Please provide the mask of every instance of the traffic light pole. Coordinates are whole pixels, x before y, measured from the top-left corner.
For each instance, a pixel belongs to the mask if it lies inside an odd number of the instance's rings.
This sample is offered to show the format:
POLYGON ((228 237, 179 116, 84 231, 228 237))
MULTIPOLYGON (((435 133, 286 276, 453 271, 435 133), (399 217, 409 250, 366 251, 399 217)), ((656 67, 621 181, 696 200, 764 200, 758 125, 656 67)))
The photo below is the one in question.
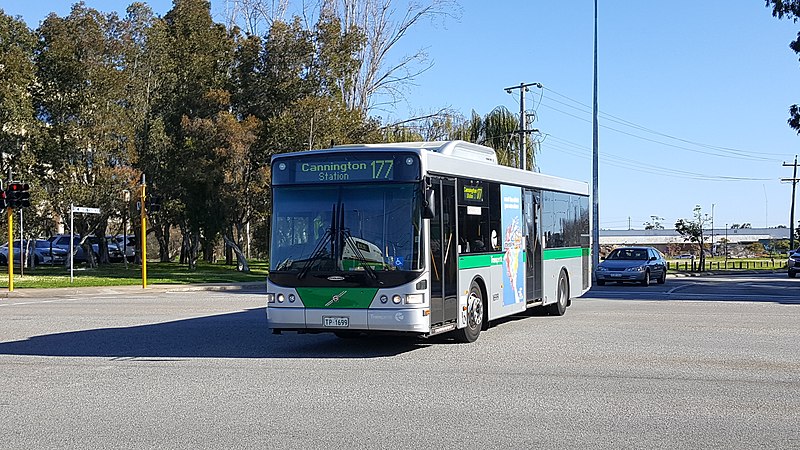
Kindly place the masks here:
POLYGON ((8 250, 8 276, 9 274, 8 289, 10 293, 14 290, 13 267, 13 262, 14 258, 13 251, 13 213, 14 213, 12 208, 7 208, 8 228, 8 236, 10 236, 8 250))
POLYGON ((143 173, 142 178, 140 204, 141 230, 141 234, 140 239, 141 243, 142 283, 143 289, 147 287, 147 266, 146 243, 147 229, 145 205, 146 191, 145 175, 143 173))

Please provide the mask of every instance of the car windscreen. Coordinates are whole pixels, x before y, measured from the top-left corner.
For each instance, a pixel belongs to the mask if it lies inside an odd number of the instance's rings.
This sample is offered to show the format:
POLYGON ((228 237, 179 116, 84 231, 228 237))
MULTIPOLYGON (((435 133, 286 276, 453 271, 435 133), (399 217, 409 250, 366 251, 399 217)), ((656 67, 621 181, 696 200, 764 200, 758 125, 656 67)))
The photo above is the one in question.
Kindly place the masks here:
POLYGON ((643 249, 616 249, 610 254, 607 259, 612 260, 648 260, 648 254, 647 250, 643 249))

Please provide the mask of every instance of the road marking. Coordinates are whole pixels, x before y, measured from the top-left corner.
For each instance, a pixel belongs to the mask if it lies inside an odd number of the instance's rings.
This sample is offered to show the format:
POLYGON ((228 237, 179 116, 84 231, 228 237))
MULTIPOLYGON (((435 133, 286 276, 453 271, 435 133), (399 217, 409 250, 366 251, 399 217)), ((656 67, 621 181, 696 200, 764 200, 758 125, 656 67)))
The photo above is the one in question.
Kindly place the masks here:
POLYGON ((0 303, 0 307, 37 304, 46 303, 66 302, 71 301, 81 300, 83 298, 61 298, 59 299, 42 300, 34 301, 21 302, 9 303, 0 303))

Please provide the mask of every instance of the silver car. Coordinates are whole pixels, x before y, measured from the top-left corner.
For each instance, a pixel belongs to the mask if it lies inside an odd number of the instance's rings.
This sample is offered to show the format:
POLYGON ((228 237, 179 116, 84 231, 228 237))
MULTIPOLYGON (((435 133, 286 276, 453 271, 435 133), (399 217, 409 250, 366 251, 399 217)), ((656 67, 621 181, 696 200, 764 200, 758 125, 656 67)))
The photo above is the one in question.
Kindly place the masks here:
POLYGON ((647 287, 653 279, 660 284, 666 283, 667 264, 660 252, 653 247, 624 247, 615 249, 599 264, 595 272, 596 283, 601 286, 608 282, 637 282, 647 287))

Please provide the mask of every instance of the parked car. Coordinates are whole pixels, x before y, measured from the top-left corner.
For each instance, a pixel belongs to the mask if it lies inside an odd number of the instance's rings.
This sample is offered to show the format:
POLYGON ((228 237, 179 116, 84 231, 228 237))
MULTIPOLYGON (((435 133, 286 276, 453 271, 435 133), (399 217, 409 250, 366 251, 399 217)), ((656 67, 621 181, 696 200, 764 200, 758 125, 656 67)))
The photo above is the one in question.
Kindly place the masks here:
POLYGON ((788 270, 788 276, 793 279, 799 271, 800 273, 800 248, 789 252, 789 257, 787 262, 788 270))
MULTIPOLYGON (((53 243, 53 246, 63 249, 69 252, 70 248, 70 235, 66 234, 59 234, 49 238, 49 241, 53 243)), ((109 254, 109 260, 112 262, 121 262, 123 257, 122 253, 117 244, 113 239, 107 239, 109 254)), ((81 237, 76 234, 73 238, 73 244, 76 251, 74 257, 74 262, 86 262, 87 259, 82 246, 79 245, 81 241, 81 237)), ((96 260, 99 256, 99 238, 90 236, 86 239, 91 245, 92 250, 96 260)))
POLYGON ((116 235, 111 239, 114 239, 117 245, 120 249, 124 248, 124 253, 129 262, 134 261, 136 253, 137 248, 137 244, 136 240, 135 235, 116 235))
POLYGON ((695 257, 691 254, 682 254, 676 257, 678 259, 691 259, 695 257))
POLYGON ((650 247, 621 247, 613 250, 598 266, 595 272, 596 283, 601 286, 610 281, 621 282, 637 282, 647 287, 654 278, 660 285, 666 282, 667 264, 663 256, 657 249, 650 247))
MULTIPOLYGON (((68 255, 68 251, 51 245, 50 241, 42 239, 37 239, 33 240, 27 240, 22 243, 16 239, 13 244, 14 260, 15 264, 20 264, 22 260, 22 248, 27 248, 27 252, 32 252, 32 258, 35 265, 48 264, 63 264, 68 255)), ((8 243, 4 243, 0 248, 0 264, 6 265, 8 262, 8 243)))

